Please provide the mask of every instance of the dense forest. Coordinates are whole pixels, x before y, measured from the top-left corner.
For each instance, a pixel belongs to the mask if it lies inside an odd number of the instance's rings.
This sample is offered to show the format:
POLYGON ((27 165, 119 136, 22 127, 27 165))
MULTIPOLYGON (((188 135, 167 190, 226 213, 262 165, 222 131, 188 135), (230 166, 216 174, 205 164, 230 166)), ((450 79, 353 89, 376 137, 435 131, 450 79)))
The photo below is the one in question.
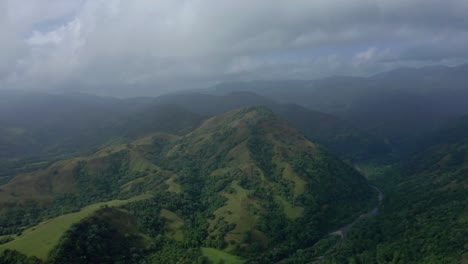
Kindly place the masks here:
MULTIPOLYGON (((420 115, 419 130, 405 136, 406 123, 390 128, 398 114, 382 116, 383 126, 369 117, 364 124, 339 112, 321 113, 301 105, 278 103, 271 98, 255 95, 248 83, 236 83, 202 91, 162 96, 158 98, 119 99, 79 96, 31 96, 31 109, 16 116, 0 115, 0 263, 335 263, 464 263, 468 261, 468 191, 468 122, 461 105, 451 117, 431 123, 432 116, 420 115), (90 117, 89 113, 72 111, 85 103, 101 114, 90 117), (49 118, 47 127, 30 121, 39 117, 49 118), (79 120, 80 131, 74 126, 66 127, 66 120, 79 120)), ((4 109, 19 110, 4 98, 4 109)), ((354 103, 348 102, 354 113, 361 111, 354 103)), ((17 100, 24 96, 13 93, 17 100)))
POLYGON ((88 157, 54 163, 45 169, 20 176, 4 187, 5 200, 18 201, 18 205, 5 212, 1 219, 4 223, 3 235, 13 238, 2 246, 12 245, 22 247, 22 237, 34 236, 33 231, 47 219, 80 212, 80 208, 100 202, 127 199, 146 193, 152 197, 128 203, 118 208, 100 209, 71 226, 47 255, 46 262, 59 263, 72 255, 78 264, 88 261, 103 263, 124 263, 173 259, 175 263, 183 259, 205 261, 203 247, 227 252, 242 259, 265 263, 279 260, 293 253, 297 248, 311 246, 329 230, 350 221, 375 203, 375 193, 358 172, 303 136, 265 108, 247 108, 210 119, 199 128, 183 137, 169 136, 159 134, 131 143, 104 149, 88 157), (23 188, 27 183, 37 190, 37 203, 27 204, 29 194, 18 191, 19 183, 23 188), (121 249, 124 243, 135 245, 125 250, 121 249), (17 194, 7 194, 17 189, 17 194), (63 180, 70 181, 63 187, 63 180))

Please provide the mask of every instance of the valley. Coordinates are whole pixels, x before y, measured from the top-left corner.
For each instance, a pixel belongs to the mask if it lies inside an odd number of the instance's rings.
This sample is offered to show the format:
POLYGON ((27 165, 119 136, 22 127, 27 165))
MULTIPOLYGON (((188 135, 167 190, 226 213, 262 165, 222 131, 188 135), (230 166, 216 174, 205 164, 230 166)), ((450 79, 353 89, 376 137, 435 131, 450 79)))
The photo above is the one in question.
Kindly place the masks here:
POLYGON ((431 1, 353 0, 255 0, 218 1, 214 0, 133 0, 0 0, 0 264, 468 264, 468 0, 431 1))
MULTIPOLYGON (((82 222, 110 206, 114 206, 133 211, 136 222, 143 221, 138 215, 146 215, 149 208, 142 204, 157 202, 160 206, 150 210, 162 210, 160 215, 149 214, 163 229, 147 226, 138 237, 152 237, 163 232, 171 243, 192 243, 196 248, 203 245, 240 255, 245 258, 256 252, 268 252, 268 245, 276 241, 276 249, 288 253, 290 246, 283 239, 287 232, 302 232, 311 243, 323 232, 318 226, 323 225, 326 229, 350 219, 371 205, 373 192, 362 175, 310 141, 266 108, 251 107, 237 110, 210 119, 197 129, 182 137, 160 134, 155 134, 128 144, 106 147, 91 155, 53 163, 47 168, 13 178, 9 184, 2 186, 2 201, 4 205, 16 203, 19 208, 24 207, 23 203, 32 198, 41 203, 25 210, 38 210, 36 206, 47 208, 59 216, 34 225, 42 216, 30 220, 31 227, 23 229, 12 221, 11 230, 21 230, 20 236, 12 236, 13 240, 2 245, 2 249, 17 250, 23 254, 49 261, 60 240, 66 239, 71 224, 82 222), (129 197, 145 192, 154 196, 145 201, 135 198, 118 202, 99 202, 110 198, 129 197), (49 241, 43 243, 44 249, 27 250, 29 246, 42 237, 44 232, 50 232, 49 241), (319 214, 311 208, 319 202, 326 205, 319 214), (178 201, 183 206, 174 211, 173 203, 178 201), (321 182, 317 189, 312 185, 312 181, 321 182), (326 172, 331 169, 335 170, 333 177, 326 172), (304 232, 304 226, 311 230, 309 234, 304 232), (71 210, 78 213, 62 214, 71 210), (164 196, 173 198, 164 202, 164 196), (330 188, 330 192, 324 192, 324 188, 330 188), (80 210, 80 205, 88 206, 80 210)), ((196 254, 220 256, 209 249, 205 249, 196 254)), ((160 259, 159 254, 169 254, 161 252, 153 256, 160 259)))
MULTIPOLYGON (((109 100, 84 96, 41 96, 40 105, 46 102, 50 109, 40 114, 51 119, 46 127, 29 122, 36 116, 1 117, 0 145, 4 154, 0 154, 0 263, 67 263, 72 257, 78 263, 332 263, 463 263, 467 258, 466 193, 467 141, 467 116, 452 116, 437 127, 407 138, 408 144, 388 138, 386 133, 397 136, 393 129, 378 133, 345 116, 311 110, 298 104, 284 103, 240 89, 229 93, 196 91, 151 98, 109 100), (92 117, 61 108, 77 109, 84 103, 107 109, 92 117), (65 119, 81 119, 76 135, 61 127, 65 119), (57 104, 68 97, 68 105, 57 104)), ((382 117, 382 122, 392 122, 393 117, 382 117)))
POLYGON ((381 206, 384 196, 384 195, 381 190, 376 187, 377 186, 372 186, 372 187, 378 194, 378 204, 370 211, 366 213, 362 214, 352 222, 346 225, 341 227, 335 231, 329 233, 329 235, 334 236, 340 236, 342 241, 341 244, 345 244, 346 242, 346 235, 349 230, 354 226, 361 221, 370 217, 375 217, 378 213, 379 207, 381 206))

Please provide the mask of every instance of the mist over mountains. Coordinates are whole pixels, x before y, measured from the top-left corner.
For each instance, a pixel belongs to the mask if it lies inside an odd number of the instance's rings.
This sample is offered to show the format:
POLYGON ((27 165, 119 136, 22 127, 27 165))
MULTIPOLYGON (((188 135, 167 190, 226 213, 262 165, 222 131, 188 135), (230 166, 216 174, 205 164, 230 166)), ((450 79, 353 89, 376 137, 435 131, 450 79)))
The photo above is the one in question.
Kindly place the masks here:
POLYGON ((333 77, 314 81, 246 82, 221 84, 210 90, 217 93, 224 93, 230 91, 251 91, 283 103, 294 103, 314 110, 332 114, 347 120, 365 130, 398 142, 409 136, 436 128, 447 120, 467 113, 467 108, 468 91, 466 86, 467 80, 468 65, 464 64, 456 67, 435 66, 416 69, 409 69, 403 68, 375 75, 367 78, 345 77, 333 77))
POLYGON ((365 78, 335 77, 313 81, 261 81, 218 84, 212 88, 167 94, 157 97, 114 98, 78 93, 53 94, 6 90, 0 92, 0 260, 24 263, 65 263, 72 256, 84 263, 192 263, 310 263, 463 263, 466 259, 466 226, 468 143, 467 125, 468 109, 467 65, 454 67, 432 67, 417 69, 400 69, 365 78), (38 248, 38 241, 47 241, 38 248))
POLYGON ((468 264, 468 0, 316 0, 156 1, 85 0, 0 0, 0 264, 403 264, 468 264))

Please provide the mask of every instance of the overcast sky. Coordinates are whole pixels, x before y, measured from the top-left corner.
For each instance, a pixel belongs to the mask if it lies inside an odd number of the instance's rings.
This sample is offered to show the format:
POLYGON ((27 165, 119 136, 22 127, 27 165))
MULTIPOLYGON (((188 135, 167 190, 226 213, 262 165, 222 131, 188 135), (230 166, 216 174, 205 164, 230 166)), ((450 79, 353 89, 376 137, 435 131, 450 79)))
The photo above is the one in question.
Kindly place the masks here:
POLYGON ((0 89, 30 89, 40 91, 70 90, 103 94, 126 95, 156 94, 181 89, 204 87, 221 81, 264 79, 313 79, 333 75, 366 75, 401 66, 414 67, 433 64, 456 64, 465 62, 468 57, 468 0, 120 0, 0 0, 0 89))

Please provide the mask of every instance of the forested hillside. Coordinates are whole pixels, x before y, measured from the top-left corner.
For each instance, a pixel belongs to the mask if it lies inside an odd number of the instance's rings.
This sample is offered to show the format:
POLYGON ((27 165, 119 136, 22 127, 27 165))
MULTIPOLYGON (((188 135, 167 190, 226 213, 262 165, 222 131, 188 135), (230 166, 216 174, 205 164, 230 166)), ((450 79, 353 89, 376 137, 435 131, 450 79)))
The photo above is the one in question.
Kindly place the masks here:
POLYGON ((367 133, 348 122, 333 115, 315 111, 296 104, 280 104, 266 97, 260 96, 251 92, 234 92, 223 95, 211 95, 206 93, 186 92, 161 96, 155 99, 156 104, 172 104, 177 105, 195 113, 206 116, 211 116, 221 114, 238 108, 250 106, 265 106, 286 120, 310 139, 319 143, 334 153, 342 158, 356 162, 373 158, 384 158, 392 154, 391 146, 385 142, 383 138, 376 137, 369 133, 367 133))
POLYGON ((345 244, 340 244, 331 238, 323 241, 308 251, 298 253, 289 263, 307 258, 314 259, 318 263, 463 263, 468 262, 468 154, 467 118, 463 118, 440 130, 424 140, 426 145, 413 158, 390 169, 382 170, 375 175, 373 181, 382 187, 386 195, 384 202, 380 208, 380 213, 376 218, 363 221, 350 231, 345 244))
MULTIPOLYGON (((160 134, 147 137, 129 144, 107 147, 90 156, 57 162, 44 169, 17 176, 7 184, 0 187, 1 216, 4 243, 0 248, 17 250, 22 254, 39 257, 43 261, 59 263, 67 256, 75 256, 76 263, 86 263, 86 259, 93 259, 102 263, 150 261, 159 263, 169 259, 173 262, 192 263, 194 259, 201 262, 221 256, 241 262, 250 259, 266 264, 284 258, 299 248, 311 246, 333 228, 349 222, 376 203, 376 193, 360 174, 316 144, 311 142, 267 109, 258 107, 238 110, 209 119, 199 128, 183 137, 160 134), (41 234, 42 230, 49 230, 54 236, 46 247, 34 250, 30 246, 41 234), (118 250, 118 245, 124 240, 134 246, 125 250, 118 250), (57 224, 66 222, 69 227, 61 231, 53 229, 57 224), (99 245, 111 246, 108 251, 99 245), (107 201, 100 206, 92 204, 107 201)), ((11 251, 5 251, 3 259, 11 255, 11 251)))

